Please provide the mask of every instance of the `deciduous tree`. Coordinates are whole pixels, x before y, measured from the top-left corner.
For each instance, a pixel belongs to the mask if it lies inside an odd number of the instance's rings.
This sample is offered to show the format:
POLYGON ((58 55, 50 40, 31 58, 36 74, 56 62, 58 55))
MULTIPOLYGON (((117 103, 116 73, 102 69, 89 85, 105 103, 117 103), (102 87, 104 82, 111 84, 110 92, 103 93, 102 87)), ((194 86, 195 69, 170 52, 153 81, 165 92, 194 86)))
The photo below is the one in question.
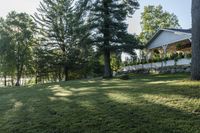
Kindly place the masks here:
POLYGON ((157 6, 149 5, 144 7, 144 10, 141 17, 141 21, 142 31, 139 37, 141 42, 144 44, 146 44, 159 29, 168 28, 180 28, 179 22, 177 16, 175 14, 164 11, 161 5, 157 6))
POLYGON ((25 13, 18 13, 14 11, 13 11, 8 14, 8 15, 5 20, 4 26, 3 27, 4 31, 0 33, 3 33, 2 37, 3 41, 1 46, 4 47, 4 51, 1 53, 6 53, 1 57, 3 57, 7 64, 11 65, 11 66, 7 68, 13 68, 14 65, 15 67, 14 71, 16 72, 16 86, 20 86, 20 80, 24 71, 29 69, 29 71, 31 67, 32 55, 32 48, 34 38, 35 24, 29 15, 25 13))

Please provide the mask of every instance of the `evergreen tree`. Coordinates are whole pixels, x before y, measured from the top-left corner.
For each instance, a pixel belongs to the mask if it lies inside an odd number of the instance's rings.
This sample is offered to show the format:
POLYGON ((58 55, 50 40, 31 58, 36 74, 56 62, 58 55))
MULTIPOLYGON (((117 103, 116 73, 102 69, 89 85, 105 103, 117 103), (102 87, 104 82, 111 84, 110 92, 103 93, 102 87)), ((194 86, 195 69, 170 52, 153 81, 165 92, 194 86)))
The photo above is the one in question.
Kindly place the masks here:
POLYGON ((82 22, 84 22, 83 18, 85 9, 84 10, 85 6, 83 6, 85 2, 81 2, 77 3, 72 0, 43 0, 40 4, 40 6, 38 10, 39 13, 35 13, 35 19, 38 24, 39 33, 42 37, 43 38, 43 42, 46 46, 46 51, 50 51, 53 49, 57 51, 57 56, 60 57, 60 63, 63 67, 66 82, 68 79, 68 74, 70 69, 77 65, 77 60, 82 60, 79 58, 84 58, 80 56, 86 46, 85 46, 88 39, 87 38, 88 35, 86 30, 87 26, 82 22))
POLYGON ((133 35, 132 39, 130 39, 131 34, 128 34, 127 29, 128 25, 125 22, 128 16, 132 15, 139 5, 137 1, 135 0, 123 0, 125 1, 117 0, 88 0, 88 5, 90 8, 89 17, 88 21, 90 25, 91 35, 90 35, 92 42, 96 47, 97 50, 101 51, 104 56, 104 77, 106 78, 110 78, 112 77, 111 64, 111 58, 110 60, 111 51, 114 51, 118 49, 127 48, 132 49, 136 47, 136 42, 133 35))

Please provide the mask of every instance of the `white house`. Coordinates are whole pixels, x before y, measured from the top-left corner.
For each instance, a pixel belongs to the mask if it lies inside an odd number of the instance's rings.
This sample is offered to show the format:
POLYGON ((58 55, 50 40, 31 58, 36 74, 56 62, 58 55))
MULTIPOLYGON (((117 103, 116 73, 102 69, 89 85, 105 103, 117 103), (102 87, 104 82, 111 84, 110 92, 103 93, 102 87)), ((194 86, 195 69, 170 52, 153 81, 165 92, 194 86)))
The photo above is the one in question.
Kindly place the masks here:
MULTIPOLYGON (((191 37, 192 39, 191 29, 161 29, 151 38, 147 44, 147 50, 149 54, 148 55, 148 59, 152 58, 152 56, 155 50, 159 51, 159 54, 163 57, 168 53, 175 53, 179 52, 186 53, 191 53, 191 37)), ((131 66, 124 67, 123 70, 124 71, 128 71, 140 69, 141 69, 160 68, 164 66, 172 66, 176 65, 185 66, 190 66, 191 62, 191 59, 187 58, 182 58, 184 59, 180 59, 177 61, 173 60, 169 60, 164 62, 158 62, 143 64, 131 66)))
POLYGON ((162 51, 164 54, 168 52, 176 52, 180 51, 185 52, 191 52, 191 37, 192 37, 191 33, 191 29, 162 29, 158 31, 147 44, 147 49, 151 52, 156 49, 162 51))

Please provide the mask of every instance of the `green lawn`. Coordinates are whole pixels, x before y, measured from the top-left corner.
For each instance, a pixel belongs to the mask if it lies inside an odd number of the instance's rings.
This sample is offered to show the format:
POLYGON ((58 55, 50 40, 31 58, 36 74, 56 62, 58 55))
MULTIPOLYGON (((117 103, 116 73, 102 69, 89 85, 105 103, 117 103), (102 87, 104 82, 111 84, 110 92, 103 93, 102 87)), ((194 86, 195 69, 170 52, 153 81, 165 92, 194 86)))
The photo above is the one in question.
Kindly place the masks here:
POLYGON ((185 74, 175 74, 173 75, 132 75, 131 80, 120 80, 116 79, 110 80, 83 80, 49 84, 23 87, 17 88, 0 88, 0 132, 3 133, 112 133, 183 133, 200 133, 200 82, 192 82, 188 80, 189 76, 185 74))

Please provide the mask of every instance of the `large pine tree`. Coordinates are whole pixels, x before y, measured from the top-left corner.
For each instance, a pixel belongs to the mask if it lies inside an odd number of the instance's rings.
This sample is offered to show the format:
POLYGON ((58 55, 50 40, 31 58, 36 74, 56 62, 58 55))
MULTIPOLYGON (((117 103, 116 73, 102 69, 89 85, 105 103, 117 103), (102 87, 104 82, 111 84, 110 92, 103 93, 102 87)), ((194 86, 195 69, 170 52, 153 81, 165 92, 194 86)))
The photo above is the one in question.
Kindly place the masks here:
POLYGON ((83 53, 84 43, 86 39, 87 41, 87 35, 88 35, 86 31, 87 26, 85 26, 83 18, 85 14, 84 12, 85 10, 85 2, 79 2, 79 3, 73 0, 44 0, 40 3, 40 7, 38 9, 38 13, 35 13, 35 14, 34 18, 38 25, 39 33, 42 38, 43 42, 46 46, 45 50, 50 51, 52 51, 52 49, 57 50, 58 55, 56 55, 60 57, 60 63, 63 67, 64 71, 65 79, 66 82, 68 79, 68 75, 69 69, 70 69, 75 66, 77 66, 77 61, 80 61, 82 57, 81 56, 82 51, 83 53))
POLYGON ((138 0, 89 0, 90 9, 89 18, 89 22, 91 30, 91 39, 93 43, 97 46, 96 48, 100 51, 101 51, 104 56, 104 77, 107 78, 111 78, 112 76, 112 72, 110 62, 110 57, 111 51, 122 48, 128 48, 126 47, 132 48, 129 46, 135 46, 136 41, 135 41, 134 37, 130 37, 130 34, 128 34, 127 29, 128 25, 126 24, 126 20, 128 16, 132 15, 139 5, 137 1, 138 0))

